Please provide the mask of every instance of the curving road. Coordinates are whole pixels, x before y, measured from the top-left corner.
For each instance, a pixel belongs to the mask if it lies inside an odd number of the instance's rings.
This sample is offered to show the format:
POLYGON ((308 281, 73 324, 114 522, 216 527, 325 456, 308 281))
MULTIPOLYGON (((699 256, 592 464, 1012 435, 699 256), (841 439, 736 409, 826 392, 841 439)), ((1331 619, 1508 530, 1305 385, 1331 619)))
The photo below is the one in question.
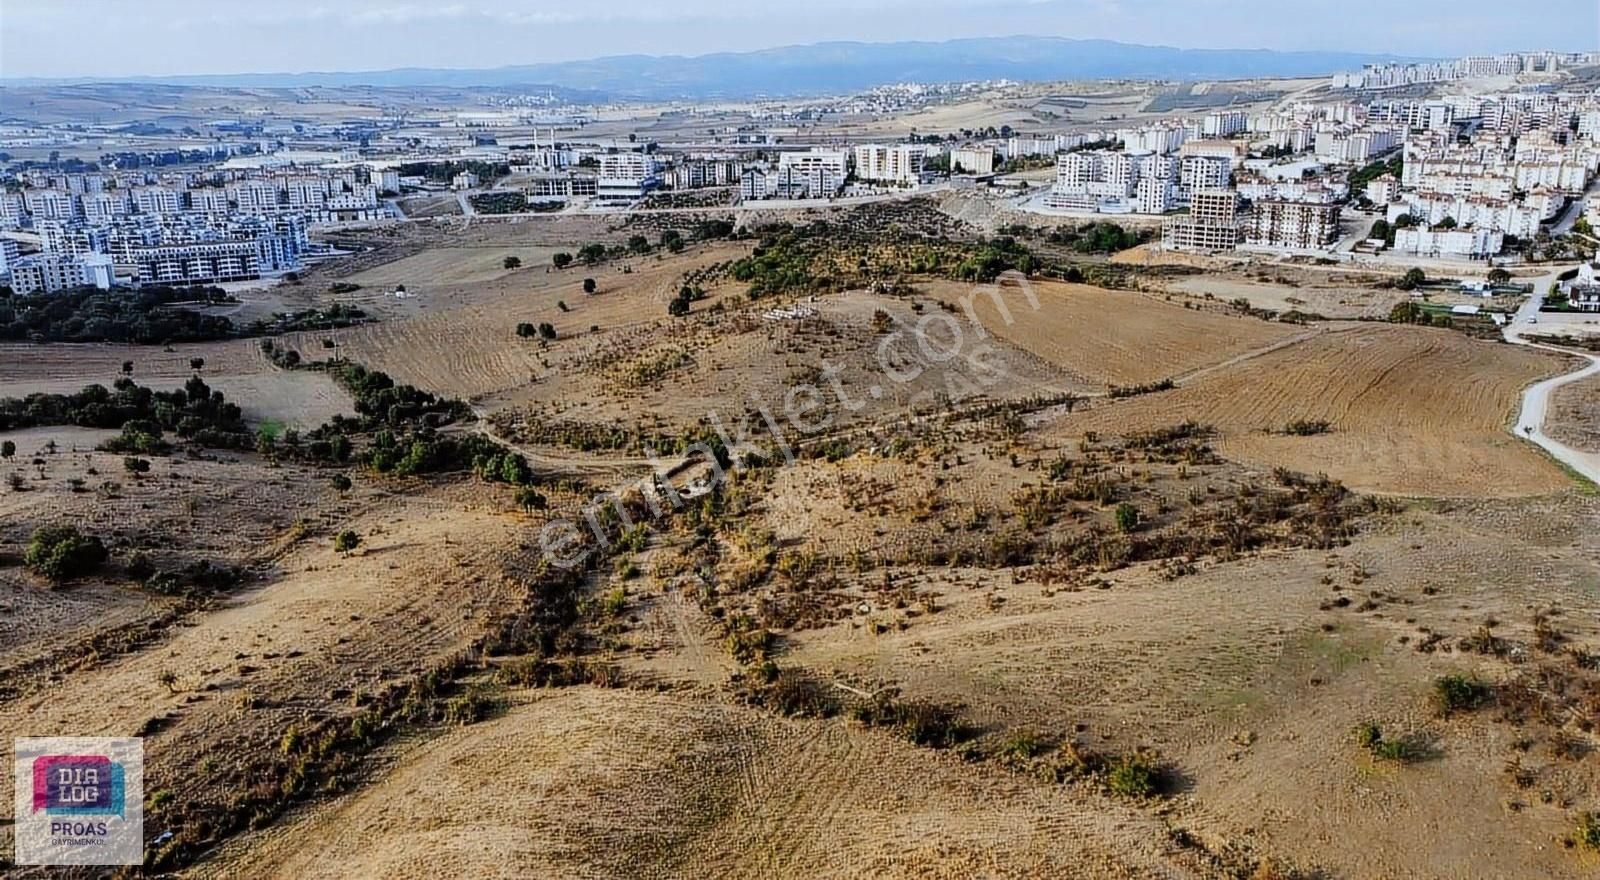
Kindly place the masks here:
POLYGON ((1535 383, 1525 390, 1519 415, 1511 430, 1518 437, 1533 443, 1594 484, 1600 487, 1600 455, 1577 449, 1548 436, 1543 430, 1553 390, 1567 384, 1600 374, 1600 356, 1533 342, 1522 336, 1538 327, 1533 320, 1537 315, 1546 293, 1561 273, 1572 267, 1563 267, 1534 280, 1534 291, 1504 328, 1503 335, 1508 342, 1547 350, 1585 359, 1588 363, 1582 369, 1535 383))

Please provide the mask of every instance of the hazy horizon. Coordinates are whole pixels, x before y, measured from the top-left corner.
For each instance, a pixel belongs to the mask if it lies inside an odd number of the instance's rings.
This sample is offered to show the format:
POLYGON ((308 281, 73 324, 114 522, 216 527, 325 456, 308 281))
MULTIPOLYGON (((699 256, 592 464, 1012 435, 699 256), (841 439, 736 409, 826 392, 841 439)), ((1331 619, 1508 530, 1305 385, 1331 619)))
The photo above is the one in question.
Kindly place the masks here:
POLYGON ((685 0, 671 8, 625 2, 578 9, 529 0, 428 5, 388 0, 354 0, 334 6, 317 0, 283 0, 267 6, 232 6, 165 0, 129 4, 107 0, 8 0, 0 11, 0 78, 102 78, 378 71, 407 67, 470 69, 584 60, 630 54, 691 56, 845 40, 860 42, 928 41, 1021 35, 1107 40, 1178 48, 1341 52, 1439 57, 1531 49, 1582 51, 1600 44, 1600 12, 1591 0, 1551 0, 1547 14, 1529 17, 1520 7, 1480 0, 1430 1, 1383 10, 1381 23, 1364 16, 1284 15, 1281 2, 1242 0, 1210 8, 1197 20, 1180 0, 965 0, 814 1, 806 6, 773 9, 729 0, 685 0))

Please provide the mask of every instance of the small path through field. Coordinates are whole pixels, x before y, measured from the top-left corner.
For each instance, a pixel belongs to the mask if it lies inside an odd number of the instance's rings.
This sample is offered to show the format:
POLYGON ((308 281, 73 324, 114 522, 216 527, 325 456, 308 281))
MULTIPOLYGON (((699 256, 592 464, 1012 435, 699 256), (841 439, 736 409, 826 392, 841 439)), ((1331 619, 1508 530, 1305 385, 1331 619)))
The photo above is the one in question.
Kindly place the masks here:
POLYGON ((1504 328, 1504 337, 1508 342, 1542 349, 1585 359, 1589 364, 1579 370, 1536 383, 1525 389, 1519 416, 1511 430, 1515 435, 1535 444, 1594 484, 1600 487, 1600 455, 1579 450, 1547 435, 1544 430, 1550 396, 1556 388, 1600 374, 1600 356, 1530 341, 1522 336, 1532 326, 1551 284, 1556 282, 1564 267, 1534 280, 1534 291, 1504 328))

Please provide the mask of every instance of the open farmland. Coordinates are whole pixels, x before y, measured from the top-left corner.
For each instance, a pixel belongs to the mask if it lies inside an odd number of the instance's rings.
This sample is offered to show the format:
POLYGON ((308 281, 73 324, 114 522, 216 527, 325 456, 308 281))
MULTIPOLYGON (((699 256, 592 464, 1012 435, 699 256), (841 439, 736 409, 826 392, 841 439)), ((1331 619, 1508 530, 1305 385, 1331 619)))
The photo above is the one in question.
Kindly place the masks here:
POLYGON ((1475 496, 1535 494, 1560 490, 1570 484, 1553 462, 1506 432, 1523 386, 1562 369, 1561 358, 1489 342, 1475 341, 1454 332, 1375 325, 1340 327, 1305 341, 1205 375, 1168 392, 1111 403, 1061 420, 1050 429, 1059 438, 1078 436, 1087 431, 1114 432, 1157 426, 1190 419, 1213 425, 1223 433, 1218 447, 1224 456, 1265 468, 1280 467, 1326 473, 1363 490, 1413 495, 1475 496), (1329 422, 1329 431, 1312 436, 1289 436, 1283 430, 1294 421, 1329 422))
MULTIPOLYGON (((338 416, 349 456, 317 456, 253 437, 218 448, 169 431, 170 447, 133 455, 97 449, 120 432, 58 423, 0 434, 18 445, 0 484, 0 734, 71 732, 145 735, 151 792, 150 859, 178 876, 434 876, 467 872, 586 877, 838 877, 1335 878, 1588 876, 1593 863, 1561 843, 1600 786, 1592 715, 1600 710, 1597 501, 1507 427, 1524 386, 1568 367, 1559 355, 1385 322, 1269 321, 1203 295, 1221 273, 1182 276, 1136 267, 1094 277, 1119 289, 1022 277, 1023 259, 914 199, 904 205, 690 243, 682 252, 625 253, 631 228, 569 217, 351 233, 352 254, 310 270, 290 292, 312 304, 358 304, 377 320, 344 329, 162 348, 12 344, 0 349, 0 397, 113 382, 130 359, 137 383, 168 392, 197 372, 257 426, 313 428, 338 416), (71 524, 104 541, 108 557, 89 573, 57 579, 26 558, 39 529, 71 524), (566 522, 589 554, 571 571, 553 562, 542 529, 566 522), (1438 711, 1438 680, 1466 675, 1484 702, 1438 711), (590 265, 553 269, 550 252, 625 245, 590 265), (220 585, 182 580, 199 562, 227 571, 220 585)), ((1254 277, 1265 303, 1302 289, 1254 277)))
POLYGON ((1039 305, 1035 308, 1022 288, 1013 282, 997 286, 1003 310, 992 293, 946 282, 932 285, 928 293, 942 302, 963 307, 969 302, 984 330, 1043 359, 1090 386, 1138 385, 1178 376, 1285 341, 1302 332, 1299 328, 1190 309, 1132 292, 1110 291, 1088 286, 1049 282, 1030 282, 1029 289, 1039 305))

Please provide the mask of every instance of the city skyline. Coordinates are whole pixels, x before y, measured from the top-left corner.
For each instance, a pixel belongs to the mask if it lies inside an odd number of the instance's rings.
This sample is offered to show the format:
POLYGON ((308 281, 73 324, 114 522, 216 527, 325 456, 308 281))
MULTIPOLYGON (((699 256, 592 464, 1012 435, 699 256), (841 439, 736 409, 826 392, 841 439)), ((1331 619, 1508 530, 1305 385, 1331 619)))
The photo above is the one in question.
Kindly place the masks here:
POLYGON ((1428 2, 1386 11, 1382 29, 1359 17, 1283 20, 1280 6, 1265 0, 1245 0, 1219 5, 1203 17, 1181 16, 1178 0, 1132 3, 1115 0, 931 0, 939 15, 918 14, 930 4, 891 0, 862 4, 831 0, 775 9, 721 0, 688 0, 669 9, 635 4, 561 8, 545 2, 459 2, 433 6, 380 0, 331 5, 310 0, 289 0, 266 7, 223 7, 168 0, 140 4, 137 16, 124 4, 95 0, 66 3, 9 0, 0 16, 0 78, 105 78, 317 72, 362 72, 414 67, 472 69, 604 58, 632 54, 696 56, 843 40, 866 42, 929 41, 1020 34, 1115 41, 1190 49, 1267 49, 1279 51, 1327 51, 1433 57, 1535 49, 1578 51, 1600 44, 1600 14, 1589 0, 1553 0, 1545 16, 1527 16, 1515 7, 1486 2, 1428 2), (243 28, 251 37, 240 40, 203 39, 204 34, 243 28))

